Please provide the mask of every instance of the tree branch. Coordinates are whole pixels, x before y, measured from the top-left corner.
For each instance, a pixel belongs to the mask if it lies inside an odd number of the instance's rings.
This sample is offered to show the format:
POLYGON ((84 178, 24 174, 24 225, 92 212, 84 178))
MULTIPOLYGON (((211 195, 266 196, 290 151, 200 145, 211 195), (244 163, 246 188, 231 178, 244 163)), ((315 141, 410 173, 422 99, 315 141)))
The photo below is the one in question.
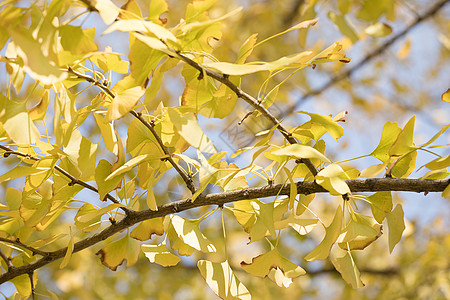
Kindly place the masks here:
MULTIPOLYGON (((273 114, 269 112, 266 108, 253 97, 241 89, 229 80, 229 76, 225 74, 221 74, 217 73, 205 68, 198 63, 184 55, 179 51, 174 51, 178 56, 178 58, 196 69, 200 72, 205 74, 210 77, 220 82, 232 90, 237 96, 245 101, 257 110, 273 124, 277 129, 285 138, 290 144, 294 144, 298 143, 289 132, 273 114)), ((313 163, 308 159, 300 159, 300 162, 305 164, 309 170, 314 176, 318 173, 313 163)))
MULTIPOLYGON (((154 128, 154 122, 149 122, 143 118, 141 114, 131 110, 129 113, 139 120, 141 123, 149 129, 155 138, 165 154, 167 155, 167 159, 174 168, 182 178, 186 184, 187 188, 194 194, 196 190, 196 188, 192 180, 173 159, 170 153, 165 145, 154 128)), ((92 77, 78 72, 69 67, 68 72, 73 74, 97 86, 110 96, 113 98, 115 97, 114 93, 107 86, 101 82, 96 80, 92 77)))
MULTIPOLYGON (((290 194, 290 184, 278 184, 227 192, 201 195, 193 202, 189 199, 181 200, 162 205, 155 211, 150 210, 140 211, 131 211, 121 220, 109 226, 102 231, 74 244, 73 254, 102 241, 113 235, 142 221, 159 217, 163 217, 170 214, 187 210, 198 207, 212 205, 222 205, 226 203, 242 200, 246 200, 290 194)), ((347 180, 346 182, 352 192, 400 191, 423 192, 442 192, 450 183, 450 179, 403 179, 381 178, 347 180)), ((0 275, 0 284, 10 280, 18 276, 29 273, 65 256, 67 251, 67 247, 52 252, 48 252, 46 256, 32 263, 15 268, 5 273, 0 275)), ((316 183, 311 181, 296 183, 298 194, 326 193, 329 192, 316 183)))
POLYGON ((14 266, 11 262, 10 258, 6 256, 4 252, 0 249, 0 256, 4 261, 7 266, 7 271, 13 270, 14 266))
POLYGON ((1 237, 0 236, 0 241, 6 243, 13 244, 30 251, 34 254, 33 255, 37 254, 43 256, 48 256, 49 254, 49 252, 43 251, 27 245, 23 243, 18 239, 13 240, 1 237))
POLYGON ((297 109, 297 107, 307 100, 312 97, 320 94, 341 81, 346 78, 351 76, 355 72, 388 49, 392 45, 398 40, 404 36, 409 32, 417 25, 423 21, 435 15, 449 0, 441 0, 428 10, 422 14, 419 14, 415 21, 408 26, 400 32, 379 46, 374 49, 365 56, 359 63, 354 65, 343 72, 334 76, 320 88, 314 89, 309 92, 305 94, 296 102, 285 110, 282 115, 284 116, 288 115, 297 109))
MULTIPOLYGON (((91 185, 75 177, 57 165, 53 168, 62 174, 66 177, 71 180, 69 184, 73 185, 76 184, 80 185, 98 194, 98 189, 91 185)), ((0 145, 0 149, 4 150, 5 152, 3 153, 4 157, 7 157, 12 154, 17 156, 24 157, 31 160, 35 161, 39 161, 39 158, 23 153, 16 151, 15 151, 10 148, 3 145, 0 145)), ((116 204, 121 203, 111 195, 108 193, 105 197, 109 200, 116 204)), ((128 208, 124 207, 120 207, 126 214, 130 211, 128 208)))

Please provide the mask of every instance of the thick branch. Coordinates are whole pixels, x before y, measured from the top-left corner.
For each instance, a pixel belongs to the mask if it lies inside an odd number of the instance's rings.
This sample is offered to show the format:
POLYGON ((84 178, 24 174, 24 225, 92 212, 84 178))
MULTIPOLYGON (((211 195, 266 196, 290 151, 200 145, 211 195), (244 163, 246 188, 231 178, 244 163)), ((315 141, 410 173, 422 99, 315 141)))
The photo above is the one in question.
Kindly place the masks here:
MULTIPOLYGON (((275 126, 277 126, 277 130, 281 132, 287 141, 291 144, 296 144, 297 142, 289 132, 274 115, 267 110, 262 104, 253 97, 242 90, 232 82, 229 80, 229 76, 225 74, 220 74, 212 71, 208 69, 204 68, 198 63, 177 51, 177 54, 180 59, 196 69, 200 72, 203 73, 203 72, 208 76, 220 82, 232 90, 237 96, 245 101, 258 111, 265 117, 275 126)), ((315 176, 318 172, 312 162, 308 159, 301 159, 300 161, 305 164, 311 173, 315 176)))
MULTIPOLYGON (((168 150, 165 146, 163 142, 154 128, 154 124, 147 121, 142 117, 142 115, 132 110, 129 113, 139 120, 142 124, 148 128, 151 132, 164 152, 168 157, 166 158, 171 164, 174 168, 179 174, 185 182, 189 190, 194 194, 196 190, 196 188, 192 180, 181 168, 174 160, 168 150)), ((113 98, 115 97, 114 93, 107 86, 101 82, 96 80, 92 77, 78 72, 69 67, 68 72, 73 74, 80 78, 81 78, 97 86, 110 96, 113 98)))
POLYGON ((404 36, 409 32, 417 25, 429 18, 435 15, 449 0, 441 0, 428 10, 422 14, 419 14, 417 18, 408 26, 400 32, 389 39, 385 42, 379 46, 375 48, 364 57, 359 63, 354 65, 343 72, 334 76, 327 82, 322 86, 307 93, 302 96, 297 102, 290 106, 285 110, 284 115, 288 115, 294 111, 295 111, 298 106, 305 101, 314 96, 321 94, 329 88, 335 85, 344 79, 351 76, 354 72, 358 70, 375 58, 384 52, 392 45, 398 40, 404 36))
MULTIPOLYGON (((201 195, 193 202, 189 199, 182 200, 166 204, 159 207, 156 211, 148 210, 138 212, 132 211, 123 219, 111 225, 99 233, 78 242, 74 244, 73 254, 102 241, 111 236, 144 220, 160 217, 198 207, 212 205, 222 205, 230 202, 290 194, 290 184, 278 184, 227 192, 204 195, 201 195)), ((450 183, 450 179, 437 179, 433 180, 419 179, 372 178, 370 179, 347 180, 346 182, 353 193, 360 192, 393 191, 430 192, 442 192, 450 183)), ((0 276, 0 284, 10 280, 20 275, 29 273, 65 256, 67 248, 63 248, 52 252, 48 252, 46 256, 32 263, 15 268, 1 275, 0 276)), ((297 189, 299 194, 325 193, 329 192, 314 182, 309 181, 307 182, 297 182, 297 189)))

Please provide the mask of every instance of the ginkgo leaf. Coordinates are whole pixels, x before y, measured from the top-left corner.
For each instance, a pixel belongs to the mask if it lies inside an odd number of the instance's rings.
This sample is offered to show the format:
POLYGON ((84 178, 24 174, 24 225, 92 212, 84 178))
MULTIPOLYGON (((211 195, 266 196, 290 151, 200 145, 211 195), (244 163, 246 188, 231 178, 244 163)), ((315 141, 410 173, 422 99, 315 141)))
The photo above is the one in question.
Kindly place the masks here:
POLYGON ((124 90, 120 92, 113 98, 111 103, 108 108, 106 116, 106 120, 109 121, 119 119, 132 110, 141 97, 144 95, 145 91, 142 87, 138 86, 124 90))
POLYGON ((241 64, 245 63, 246 59, 250 56, 256 43, 257 38, 258 34, 256 33, 250 36, 239 49, 237 58, 236 62, 237 64, 241 64))
POLYGON ((199 260, 197 264, 198 267, 202 276, 205 280, 208 285, 214 292, 217 295, 222 299, 251 299, 251 296, 248 290, 239 280, 234 273, 227 261, 221 263, 217 263, 209 261, 203 260, 199 260))
POLYGON ((446 168, 449 166, 450 166, 450 155, 446 156, 437 158, 426 164, 425 165, 428 169, 433 170, 441 169, 446 168))
POLYGON ((319 260, 326 259, 329 255, 331 248, 338 238, 341 233, 342 219, 343 215, 341 205, 337 209, 333 220, 329 227, 325 228, 326 233, 324 238, 319 245, 308 254, 304 259, 308 261, 319 260))
POLYGON ((450 89, 449 89, 444 93, 443 94, 442 93, 441 100, 445 102, 449 102, 450 104, 450 89))
POLYGON ((399 127, 397 123, 388 122, 384 125, 382 134, 381 139, 377 147, 370 155, 375 157, 386 163, 388 162, 390 155, 389 153, 392 146, 395 142, 397 138, 402 131, 400 127, 399 127))
POLYGON ((116 155, 118 154, 118 143, 116 135, 114 131, 114 127, 112 122, 107 122, 106 118, 105 118, 101 116, 101 112, 94 112, 93 115, 100 130, 102 138, 104 142, 106 147, 108 150, 116 155))
POLYGON ((362 250, 376 240, 382 234, 381 230, 382 226, 377 223, 373 218, 356 213, 353 213, 349 222, 342 232, 340 236, 337 241, 340 247, 345 250, 362 250))
POLYGON ((46 89, 43 94, 39 103, 35 105, 35 106, 28 110, 28 114, 31 120, 35 121, 36 120, 43 120, 47 110, 50 100, 50 95, 49 90, 46 89))
POLYGON ((353 288, 360 288, 365 286, 360 277, 360 273, 350 252, 346 251, 341 251, 338 252, 343 256, 333 258, 331 261, 336 269, 341 275, 344 280, 353 288))
POLYGON ((392 208, 393 208, 392 197, 391 192, 387 191, 381 191, 373 194, 367 197, 367 199, 369 202, 371 206, 372 213, 376 221, 381 224, 383 221, 387 213, 391 212, 392 208))
POLYGON ((361 170, 360 176, 363 177, 369 178, 374 177, 378 175, 385 170, 387 166, 389 161, 384 162, 386 163, 374 165, 370 166, 362 171, 361 170))
POLYGON ((398 135, 395 141, 392 145, 389 151, 389 155, 392 156, 400 156, 405 154, 415 149, 413 142, 414 127, 415 121, 415 116, 413 116, 407 123, 403 129, 398 135))
POLYGON ((171 225, 180 239, 185 243, 196 250, 201 251, 205 253, 209 253, 216 252, 216 248, 203 234, 200 230, 198 220, 191 220, 180 217, 175 215, 172 215, 163 222, 170 222, 171 225))
POLYGON ((145 220, 140 223, 131 231, 130 236, 131 237, 138 240, 143 241, 149 240, 152 236, 153 234, 160 235, 164 234, 164 224, 163 222, 164 218, 162 217, 157 217, 159 218, 148 219, 150 220, 145 220))
POLYGON ((8 171, 0 176, 0 183, 5 181, 9 181, 18 178, 25 176, 28 176, 33 174, 40 173, 43 171, 41 170, 33 167, 25 166, 18 166, 8 171))
POLYGON ((302 235, 305 235, 311 231, 317 225, 318 219, 305 218, 301 218, 298 216, 293 215, 295 214, 291 214, 288 218, 278 221, 274 223, 275 230, 279 230, 287 227, 288 226, 292 227, 297 232, 302 235))
POLYGON ((390 174, 395 178, 406 178, 413 172, 415 168, 417 155, 417 151, 413 151, 399 158, 395 163, 390 171, 390 174))
POLYGON ((252 200, 243 200, 241 201, 237 201, 233 203, 233 208, 234 206, 233 213, 234 215, 239 224, 241 224, 246 232, 250 232, 251 229, 256 220, 256 213, 255 213, 251 204, 252 200))
POLYGON ((104 180, 111 174, 112 166, 108 161, 104 160, 100 160, 95 170, 95 180, 97 184, 98 188, 99 196, 102 201, 106 195, 111 191, 118 187, 124 175, 118 176, 110 180, 104 180))
POLYGON ((342 34, 350 39, 353 44, 357 42, 359 39, 358 35, 357 35, 352 27, 346 19, 344 15, 339 15, 333 12, 328 12, 328 16, 333 23, 337 26, 339 30, 342 34))
POLYGON ((196 249, 190 246, 184 242, 183 241, 178 235, 169 217, 165 216, 163 223, 164 227, 164 231, 166 234, 170 242, 170 247, 174 250, 178 250, 178 255, 190 256, 196 249))
POLYGON ((207 153, 215 153, 216 151, 213 144, 203 132, 200 127, 197 120, 196 116, 192 113, 182 114, 176 109, 169 108, 168 112, 171 121, 174 125, 179 133, 189 144, 202 152, 207 153))
POLYGON ((293 278, 297 277, 306 273, 305 270, 280 255, 277 248, 275 248, 268 252, 253 258, 250 264, 241 261, 241 267, 247 272, 255 276, 262 277, 266 277, 271 270, 278 267, 286 278, 293 278))
POLYGON ((250 203, 252 208, 255 213, 256 218, 255 222, 252 226, 249 233, 250 239, 250 243, 260 240, 269 235, 273 237, 276 236, 274 224, 274 202, 266 203, 262 202, 258 200, 255 200, 250 203))
POLYGON ((94 40, 95 32, 95 28, 86 29, 82 30, 79 26, 64 25, 59 27, 59 31, 61 38, 61 43, 64 49, 73 53, 74 54, 83 54, 96 51, 98 50, 98 47, 94 40))
POLYGON ((69 227, 69 237, 70 237, 66 253, 59 267, 61 269, 65 267, 69 262, 72 256, 72 254, 74 247, 74 241, 71 227, 69 227))
POLYGON ((275 61, 255 64, 237 64, 222 62, 211 62, 202 64, 204 67, 218 71, 223 74, 232 75, 244 75, 264 71, 272 71, 295 64, 305 63, 306 59, 310 57, 311 51, 307 51, 295 54, 285 57, 283 57, 275 61))
POLYGON ((324 169, 319 172, 315 177, 317 183, 329 191, 331 195, 336 195, 336 196, 345 194, 350 193, 350 189, 344 180, 339 177, 344 171, 339 165, 335 164, 330 164, 324 169))
POLYGON ((50 85, 62 81, 68 77, 68 73, 63 71, 56 66, 54 61, 53 63, 50 58, 43 53, 40 43, 32 36, 32 34, 28 28, 16 26, 15 28, 9 27, 8 30, 17 48, 18 55, 22 58, 24 65, 23 69, 32 77, 36 80, 41 82, 44 85, 50 85), (28 50, 33 49, 33 52, 28 50))
POLYGON ((83 223, 91 222, 93 219, 97 219, 97 218, 114 209, 120 207, 124 207, 124 205, 119 203, 114 203, 99 209, 92 210, 88 209, 86 210, 90 210, 81 214, 77 217, 76 218, 77 221, 83 223))
POLYGON ((26 102, 18 102, 7 99, 3 94, 0 94, 0 123, 8 135, 15 143, 20 144, 29 144, 36 143, 40 138, 39 132, 33 121, 30 118, 26 108, 26 102))
POLYGON ((405 229, 404 213, 401 205, 397 203, 397 206, 390 212, 386 214, 387 223, 388 227, 388 234, 389 248, 391 254, 394 247, 401 239, 403 232, 405 229))
POLYGON ((168 5, 166 1, 164 0, 151 0, 149 6, 149 14, 148 18, 154 22, 159 21, 161 20, 159 18, 161 14, 167 11, 168 11, 168 5))
POLYGON ((111 180, 120 175, 125 173, 129 171, 138 165, 142 163, 147 160, 154 158, 154 156, 150 154, 144 154, 135 157, 131 159, 117 169, 106 177, 105 180, 111 180))
POLYGON ((75 223, 75 226, 79 229, 85 232, 90 232, 95 230, 99 228, 101 224, 100 225, 101 215, 103 214, 97 214, 93 217, 89 217, 87 220, 81 221, 79 219, 80 217, 90 213, 97 212, 98 210, 95 206, 89 203, 86 203, 79 209, 74 219, 75 223))
POLYGON ((112 1, 108 0, 95 0, 94 5, 95 7, 98 11, 101 17, 105 24, 110 24, 115 20, 116 20, 119 14, 119 9, 112 1))
POLYGON ((429 141, 424 144, 423 144, 419 147, 424 147, 430 145, 432 143, 447 130, 450 126, 450 124, 446 124, 448 125, 442 127, 440 131, 433 136, 429 141))
POLYGON ((179 257, 170 252, 167 248, 165 243, 162 243, 158 245, 145 245, 145 244, 141 246, 141 249, 144 254, 152 263, 156 263, 163 266, 163 267, 174 266, 181 260, 179 257))
POLYGON ((271 152, 271 154, 281 156, 293 156, 300 159, 303 158, 307 158, 311 159, 315 158, 325 162, 331 163, 331 161, 327 158, 324 155, 314 148, 310 146, 299 144, 291 144, 293 145, 284 146, 286 147, 271 152))
POLYGON ((377 22, 377 23, 371 25, 364 30, 365 33, 373 37, 378 38, 387 36, 391 34, 392 32, 392 27, 386 24, 381 22, 377 22))
POLYGON ((169 30, 160 25, 157 24, 151 21, 147 21, 135 19, 128 19, 126 20, 119 20, 113 23, 108 29, 104 31, 104 35, 105 34, 118 30, 118 31, 129 32, 138 32, 150 34, 153 34, 157 39, 165 42, 170 41, 177 43, 177 39, 173 33, 169 30))
POLYGON ((296 111, 297 113, 301 113, 306 114, 311 117, 311 122, 314 123, 321 125, 336 141, 342 136, 344 131, 342 127, 335 121, 329 116, 326 116, 318 114, 311 113, 303 111, 296 111))
POLYGON ((103 265, 114 271, 126 260, 126 265, 128 267, 136 263, 140 252, 140 241, 133 239, 127 235, 122 238, 118 240, 108 244, 96 253, 100 258, 103 265))

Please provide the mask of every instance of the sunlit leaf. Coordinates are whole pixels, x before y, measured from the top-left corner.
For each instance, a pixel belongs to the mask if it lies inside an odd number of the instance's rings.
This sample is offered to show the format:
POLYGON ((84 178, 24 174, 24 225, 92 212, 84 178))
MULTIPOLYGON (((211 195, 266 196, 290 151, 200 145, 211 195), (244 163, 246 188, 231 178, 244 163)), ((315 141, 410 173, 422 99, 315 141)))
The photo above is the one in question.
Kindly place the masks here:
POLYGON ((450 102, 450 89, 449 89, 444 93, 442 94, 441 99, 442 101, 446 102, 450 102))
POLYGON ((95 180, 97 184, 100 198, 103 200, 106 195, 111 191, 118 187, 124 175, 116 177, 110 180, 106 181, 106 179, 111 173, 112 165, 108 161, 104 160, 100 160, 95 170, 95 180))
POLYGON ((271 270, 278 267, 286 278, 293 278, 297 277, 306 273, 302 268, 295 264, 285 258, 279 253, 277 247, 268 252, 253 258, 251 263, 241 262, 241 267, 247 272, 255 276, 262 277, 266 277, 271 270))
POLYGON ((378 22, 372 25, 371 25, 364 30, 365 33, 373 37, 378 38, 387 36, 391 34, 392 32, 392 27, 384 23, 378 22))
POLYGON ((96 253, 100 258, 103 265, 114 271, 126 260, 127 267, 134 265, 137 261, 140 251, 140 241, 133 239, 128 236, 124 236, 124 237, 118 240, 108 244, 96 253))
POLYGON ((400 156, 405 154, 415 149, 413 142, 414 126, 415 120, 415 116, 413 116, 407 123, 403 129, 398 135, 395 141, 389 151, 389 155, 392 156, 400 156))
POLYGON ((174 266, 181 260, 179 257, 171 253, 167 248, 165 243, 162 243, 158 245, 142 245, 141 248, 142 251, 145 255, 152 263, 156 263, 163 266, 163 267, 174 266))
POLYGON ((214 292, 217 295, 222 299, 251 299, 251 295, 247 289, 239 280, 235 275, 227 261, 221 263, 217 263, 209 261, 203 260, 199 260, 197 264, 198 267, 202 276, 205 280, 208 285, 214 292))
POLYGON ((74 241, 72 231, 70 226, 69 228, 70 235, 69 233, 69 235, 70 239, 68 244, 66 253, 59 267, 61 269, 67 266, 72 256, 72 254, 74 247, 74 241))
POLYGON ((309 115, 311 117, 311 121, 312 123, 316 123, 322 126, 336 141, 342 136, 344 131, 342 127, 335 121, 329 116, 326 116, 307 112, 301 111, 297 111, 297 113, 301 113, 309 115))
POLYGON ((382 135, 379 143, 377 147, 370 155, 375 157, 379 159, 385 163, 389 158, 389 152, 392 146, 397 139, 397 138, 402 131, 400 127, 399 127, 397 123, 387 122, 383 128, 382 135))
POLYGON ((292 144, 294 145, 289 145, 283 148, 271 152, 271 154, 275 155, 284 156, 293 156, 299 159, 306 158, 312 159, 315 158, 321 160, 321 161, 331 163, 331 161, 327 158, 324 155, 314 148, 306 145, 298 144, 292 144))
POLYGON ((344 180, 338 177, 345 172, 339 165, 335 164, 330 164, 324 169, 319 172, 315 177, 317 183, 329 191, 331 195, 336 195, 336 196, 345 194, 350 193, 350 189, 344 180))
POLYGON ((131 231, 130 236, 131 237, 138 240, 143 241, 149 240, 151 238, 153 234, 160 235, 164 234, 164 226, 163 222, 164 218, 160 217, 159 218, 155 218, 143 221, 131 231))
POLYGON ((360 277, 360 273, 353 258, 350 254, 350 252, 346 252, 342 251, 345 255, 341 257, 337 257, 331 260, 331 261, 336 269, 341 275, 344 280, 353 288, 360 288, 365 286, 360 277))
POLYGON ((164 223, 169 222, 177 234, 180 239, 185 243, 191 247, 199 251, 206 253, 216 252, 216 248, 203 234, 200 230, 198 220, 191 220, 179 217, 180 216, 172 215, 164 223))
POLYGON ((386 217, 388 226, 389 248, 391 254, 394 247, 401 239, 403 232, 405 229, 404 213, 401 205, 397 203, 397 206, 390 212, 386 214, 386 217))
POLYGON ((108 108, 106 116, 107 121, 115 120, 120 118, 132 110, 141 97, 144 95, 145 91, 142 87, 137 86, 120 92, 115 96, 108 108))
POLYGON ((362 250, 368 246, 377 239, 382 234, 381 230, 382 226, 377 223, 373 218, 356 213, 353 213, 349 222, 343 230, 341 235, 337 241, 340 247, 345 250, 362 250))
POLYGON ((392 197, 391 192, 387 191, 381 191, 373 194, 367 197, 368 201, 370 202, 372 213, 376 221, 381 224, 383 221, 387 213, 391 212, 392 208, 393 208, 392 197))
POLYGON ((85 232, 90 232, 95 230, 99 228, 100 226, 101 214, 95 214, 95 216, 94 217, 90 217, 86 220, 81 221, 78 219, 82 216, 92 213, 97 212, 98 210, 95 206, 89 203, 86 203, 79 209, 74 219, 76 227, 81 230, 85 232))
POLYGON ((304 258, 306 261, 321 260, 326 259, 329 255, 331 248, 338 238, 341 233, 342 219, 343 215, 341 205, 337 209, 333 220, 329 227, 326 228, 326 233, 324 238, 319 245, 304 258))
POLYGON ((339 30, 342 34, 350 39, 352 43, 358 42, 359 38, 357 34, 356 34, 354 30, 343 15, 339 15, 333 12, 328 12, 328 16, 333 23, 337 26, 339 30))

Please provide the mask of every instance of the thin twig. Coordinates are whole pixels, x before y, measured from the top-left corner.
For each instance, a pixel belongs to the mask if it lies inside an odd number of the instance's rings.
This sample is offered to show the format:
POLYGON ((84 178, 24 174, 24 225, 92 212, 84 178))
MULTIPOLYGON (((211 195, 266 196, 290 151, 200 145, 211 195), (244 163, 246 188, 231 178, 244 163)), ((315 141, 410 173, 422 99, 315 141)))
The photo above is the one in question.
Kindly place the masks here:
MULTIPOLYGON (((165 204, 159 207, 158 210, 133 211, 121 220, 111 225, 102 231, 78 242, 74 244, 73 253, 75 253, 92 246, 125 229, 145 220, 161 217, 171 214, 175 211, 180 212, 199 207, 211 205, 222 205, 226 203, 257 198, 271 197, 277 195, 290 195, 290 184, 284 184, 272 185, 274 184, 253 188, 249 188, 241 190, 210 194, 197 198, 194 202, 190 199, 186 199, 165 204)), ((450 183, 450 179, 402 179, 380 178, 348 180, 346 182, 352 192, 400 191, 423 192, 442 192, 450 183)), ((29 273, 65 256, 67 251, 67 247, 52 252, 48 252, 46 256, 36 261, 13 269, 0 275, 0 284, 10 280, 18 276, 29 273)), ((296 183, 298 194, 327 193, 328 191, 313 181, 303 182, 296 183)))
MULTIPOLYGON (((98 189, 91 185, 75 177, 57 165, 56 164, 53 168, 62 174, 69 179, 70 179, 70 183, 68 183, 72 185, 76 184, 80 185, 95 192, 96 193, 98 193, 98 189)), ((16 151, 15 151, 10 148, 3 145, 0 145, 0 149, 6 151, 2 154, 6 157, 12 154, 18 156, 26 158, 34 161, 38 161, 40 159, 24 153, 23 153, 16 151)), ((111 195, 109 193, 104 197, 106 198, 114 203, 119 204, 121 203, 111 195)), ((125 207, 120 207, 126 214, 129 210, 129 209, 125 207)))
MULTIPOLYGON (((261 104, 253 97, 238 87, 233 82, 229 80, 229 76, 225 74, 220 74, 212 71, 208 69, 204 68, 198 63, 182 54, 180 51, 175 51, 179 58, 186 63, 198 70, 199 72, 204 73, 208 76, 220 82, 232 90, 237 96, 245 101, 249 104, 256 109, 265 117, 275 126, 277 126, 277 130, 282 133, 285 138, 290 144, 294 144, 298 143, 292 135, 281 123, 278 119, 261 104)), ((300 161, 306 165, 309 170, 314 176, 318 173, 313 163, 308 159, 301 159, 300 161)))
POLYGON ((34 254, 33 255, 37 254, 45 257, 50 255, 50 252, 43 251, 27 245, 23 243, 18 239, 13 240, 1 237, 0 236, 0 241, 6 243, 12 244, 30 251, 34 254))
POLYGON ((5 262, 7 266, 7 271, 9 271, 14 268, 14 265, 12 263, 10 258, 6 256, 4 252, 0 249, 0 256, 5 262))
POLYGON ((162 149, 164 153, 164 154, 168 156, 164 159, 167 159, 179 174, 181 176, 191 193, 194 194, 196 190, 196 188, 192 180, 181 168, 174 160, 171 155, 167 148, 164 144, 162 140, 156 131, 154 127, 155 125, 153 121, 149 122, 148 122, 143 118, 141 114, 137 113, 133 110, 129 112, 136 118, 145 126, 151 131, 157 141, 159 145, 162 149))
MULTIPOLYGON (((185 182, 188 189, 194 194, 196 190, 196 188, 192 180, 181 168, 174 160, 171 155, 167 148, 163 142, 154 128, 154 124, 147 121, 141 115, 133 110, 129 112, 129 113, 139 120, 141 123, 149 129, 155 138, 165 154, 167 155, 167 159, 174 168, 179 174, 185 182)), ((113 98, 115 97, 114 93, 105 85, 101 82, 96 80, 92 77, 78 72, 69 67, 68 69, 69 73, 71 73, 95 85, 101 89, 106 93, 113 98)))
POLYGON ((403 30, 367 54, 359 63, 354 65, 341 73, 334 76, 322 86, 320 88, 314 89, 309 92, 305 94, 296 102, 292 105, 287 108, 282 114, 282 116, 286 116, 290 114, 296 110, 302 103, 314 96, 321 94, 325 91, 331 87, 335 85, 344 79, 351 76, 355 72, 388 49, 392 45, 398 40, 404 36, 409 32, 417 25, 423 21, 435 15, 449 0, 441 0, 435 5, 424 13, 419 15, 412 23, 403 30))

